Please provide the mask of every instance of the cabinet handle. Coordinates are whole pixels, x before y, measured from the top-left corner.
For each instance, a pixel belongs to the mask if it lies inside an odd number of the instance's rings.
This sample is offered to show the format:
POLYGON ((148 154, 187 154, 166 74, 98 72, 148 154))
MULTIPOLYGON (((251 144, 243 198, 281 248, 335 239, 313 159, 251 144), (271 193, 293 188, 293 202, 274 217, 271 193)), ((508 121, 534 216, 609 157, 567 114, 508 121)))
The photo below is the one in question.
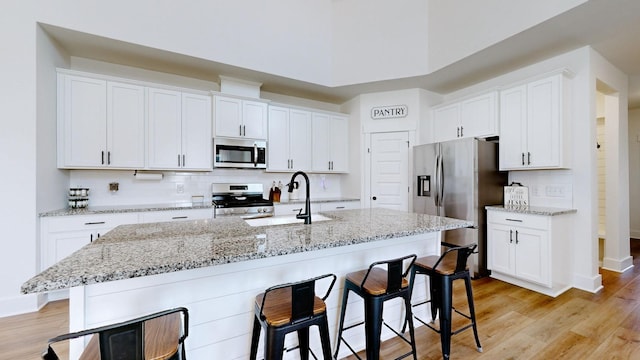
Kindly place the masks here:
POLYGON ((87 222, 83 224, 85 225, 98 225, 105 224, 105 222, 103 221, 99 221, 101 222, 87 222))
POLYGON ((460 137, 463 137, 464 135, 463 130, 463 126, 461 126, 460 129, 460 137))
POLYGON ((101 163, 103 166, 105 162, 104 159, 104 151, 102 151, 101 154, 101 163))
POLYGON ((239 125, 239 136, 242 136, 242 125, 239 125))
POLYGON ((457 136, 455 137, 460 137, 460 127, 457 127, 457 136))
POLYGON ((172 219, 186 219, 189 217, 187 216, 176 216, 172 217, 172 219))
POLYGON ((527 157, 528 161, 528 165, 532 164, 531 163, 531 156, 530 152, 526 153, 528 154, 527 157))
POLYGON ((244 125, 242 126, 243 130, 243 136, 246 136, 246 125, 244 125))
POLYGON ((510 230, 510 243, 513 243, 513 230, 510 230))
POLYGON ((186 167, 186 157, 184 153, 182 156, 182 166, 185 167, 186 167))
POLYGON ((180 154, 178 154, 177 157, 178 161, 177 166, 180 167, 180 154))
POLYGON ((516 240, 516 244, 520 243, 519 242, 518 237, 518 230, 516 230, 515 232, 516 238, 515 236, 516 240))
POLYGON ((336 206, 336 209, 345 209, 345 206, 336 206))
POLYGON ((107 165, 110 165, 111 161, 111 155, 109 150, 107 153, 107 165))
POLYGON ((93 240, 93 234, 90 234, 90 242, 94 241, 93 240))
POLYGON ((525 165, 524 157, 525 157, 524 153, 520 153, 522 154, 522 165, 525 165))
POLYGON ((520 223, 524 221, 520 219, 515 219, 507 218, 504 220, 509 221, 516 222, 520 222, 520 223))

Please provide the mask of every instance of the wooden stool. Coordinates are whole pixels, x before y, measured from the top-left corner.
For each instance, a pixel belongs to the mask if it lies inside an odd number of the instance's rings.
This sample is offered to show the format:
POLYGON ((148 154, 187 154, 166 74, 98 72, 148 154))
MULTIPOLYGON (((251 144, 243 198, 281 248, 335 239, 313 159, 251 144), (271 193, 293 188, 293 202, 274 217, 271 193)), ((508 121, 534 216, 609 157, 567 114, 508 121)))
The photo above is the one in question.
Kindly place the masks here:
POLYGON ((471 327, 473 329, 478 352, 483 352, 477 330, 470 274, 467 264, 468 257, 475 251, 477 244, 473 244, 465 246, 456 246, 442 242, 442 245, 448 248, 441 256, 432 256, 422 257, 416 260, 412 267, 410 280, 413 287, 416 274, 428 275, 430 282, 430 299, 413 305, 414 307, 428 303, 431 303, 431 324, 415 317, 420 322, 436 332, 440 333, 443 358, 449 360, 451 336, 459 333, 471 327), (470 315, 463 313, 452 307, 453 280, 464 279, 470 315), (455 331, 451 331, 452 310, 470 320, 469 324, 455 331), (440 328, 437 329, 432 325, 439 311, 440 328))
POLYGON ((294 283, 285 284, 272 287, 255 297, 255 314, 252 338, 250 360, 256 359, 261 328, 265 329, 266 337, 264 347, 264 355, 266 360, 282 359, 286 334, 297 330, 300 355, 301 359, 309 360, 309 327, 315 325, 319 327, 324 360, 332 360, 325 300, 329 295, 337 277, 331 273, 318 277, 294 283), (328 277, 333 278, 324 296, 320 298, 315 295, 315 282, 328 277))
POLYGON ((399 357, 399 359, 411 355, 416 359, 416 351, 410 299, 411 295, 410 287, 406 277, 417 256, 411 255, 400 258, 376 262, 370 265, 368 269, 350 273, 346 275, 339 325, 339 330, 335 358, 338 356, 341 341, 360 359, 356 352, 343 337, 343 331, 365 324, 366 354, 367 360, 379 359, 381 329, 383 324, 411 346, 411 351, 399 357), (382 318, 384 301, 402 296, 405 303, 406 312, 405 317, 405 324, 409 323, 410 341, 401 334, 386 324, 382 318), (344 327, 344 321, 349 291, 353 292, 363 298, 365 307, 365 318, 363 322, 344 327), (409 263, 403 271, 405 261, 409 263), (382 268, 386 265, 386 270, 382 268))
POLYGON ((94 334, 81 355, 79 360, 107 360, 124 358, 129 359, 164 360, 185 359, 184 341, 188 335, 188 310, 184 308, 177 308, 152 314, 120 323, 63 335, 50 339, 47 350, 43 353, 42 358, 46 360, 57 360, 58 356, 51 347, 52 343, 94 334))

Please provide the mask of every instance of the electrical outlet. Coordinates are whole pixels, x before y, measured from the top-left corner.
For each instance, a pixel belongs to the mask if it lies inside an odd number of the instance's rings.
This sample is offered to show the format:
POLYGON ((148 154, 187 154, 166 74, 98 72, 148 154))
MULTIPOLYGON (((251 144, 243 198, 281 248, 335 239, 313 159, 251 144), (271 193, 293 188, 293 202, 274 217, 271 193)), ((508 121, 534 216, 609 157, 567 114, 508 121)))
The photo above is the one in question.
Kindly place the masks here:
POLYGON ((182 183, 177 183, 176 186, 176 191, 179 195, 180 194, 184 193, 184 184, 182 183))
POLYGON ((113 183, 109 183, 109 191, 113 192, 117 192, 119 189, 119 183, 117 182, 111 182, 113 183))

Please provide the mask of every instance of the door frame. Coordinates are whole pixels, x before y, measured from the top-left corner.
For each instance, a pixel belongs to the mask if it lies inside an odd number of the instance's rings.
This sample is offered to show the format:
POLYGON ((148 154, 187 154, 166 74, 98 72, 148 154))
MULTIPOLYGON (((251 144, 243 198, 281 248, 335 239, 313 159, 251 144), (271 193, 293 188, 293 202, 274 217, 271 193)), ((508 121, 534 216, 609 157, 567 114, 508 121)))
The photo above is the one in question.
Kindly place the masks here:
POLYGON ((408 211, 413 213, 413 193, 414 189, 411 188, 413 183, 412 180, 414 175, 413 156, 413 148, 416 144, 416 130, 401 130, 399 131, 365 132, 362 133, 362 141, 363 147, 361 151, 364 156, 364 169, 361 182, 361 204, 362 208, 371 208, 371 155, 371 139, 373 134, 388 133, 407 133, 409 142, 408 161, 408 182, 410 189, 408 193, 408 211))

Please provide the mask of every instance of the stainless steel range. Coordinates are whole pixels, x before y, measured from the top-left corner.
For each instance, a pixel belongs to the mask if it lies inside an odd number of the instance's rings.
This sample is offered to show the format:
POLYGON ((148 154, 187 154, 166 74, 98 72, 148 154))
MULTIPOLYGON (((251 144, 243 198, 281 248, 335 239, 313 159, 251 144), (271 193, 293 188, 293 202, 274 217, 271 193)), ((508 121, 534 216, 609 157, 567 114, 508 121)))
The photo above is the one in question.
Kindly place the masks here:
POLYGON ((273 202, 263 198, 264 188, 262 184, 215 183, 212 183, 212 204, 214 208, 214 217, 223 216, 240 216, 244 218, 252 218, 273 216, 274 212, 273 202))

